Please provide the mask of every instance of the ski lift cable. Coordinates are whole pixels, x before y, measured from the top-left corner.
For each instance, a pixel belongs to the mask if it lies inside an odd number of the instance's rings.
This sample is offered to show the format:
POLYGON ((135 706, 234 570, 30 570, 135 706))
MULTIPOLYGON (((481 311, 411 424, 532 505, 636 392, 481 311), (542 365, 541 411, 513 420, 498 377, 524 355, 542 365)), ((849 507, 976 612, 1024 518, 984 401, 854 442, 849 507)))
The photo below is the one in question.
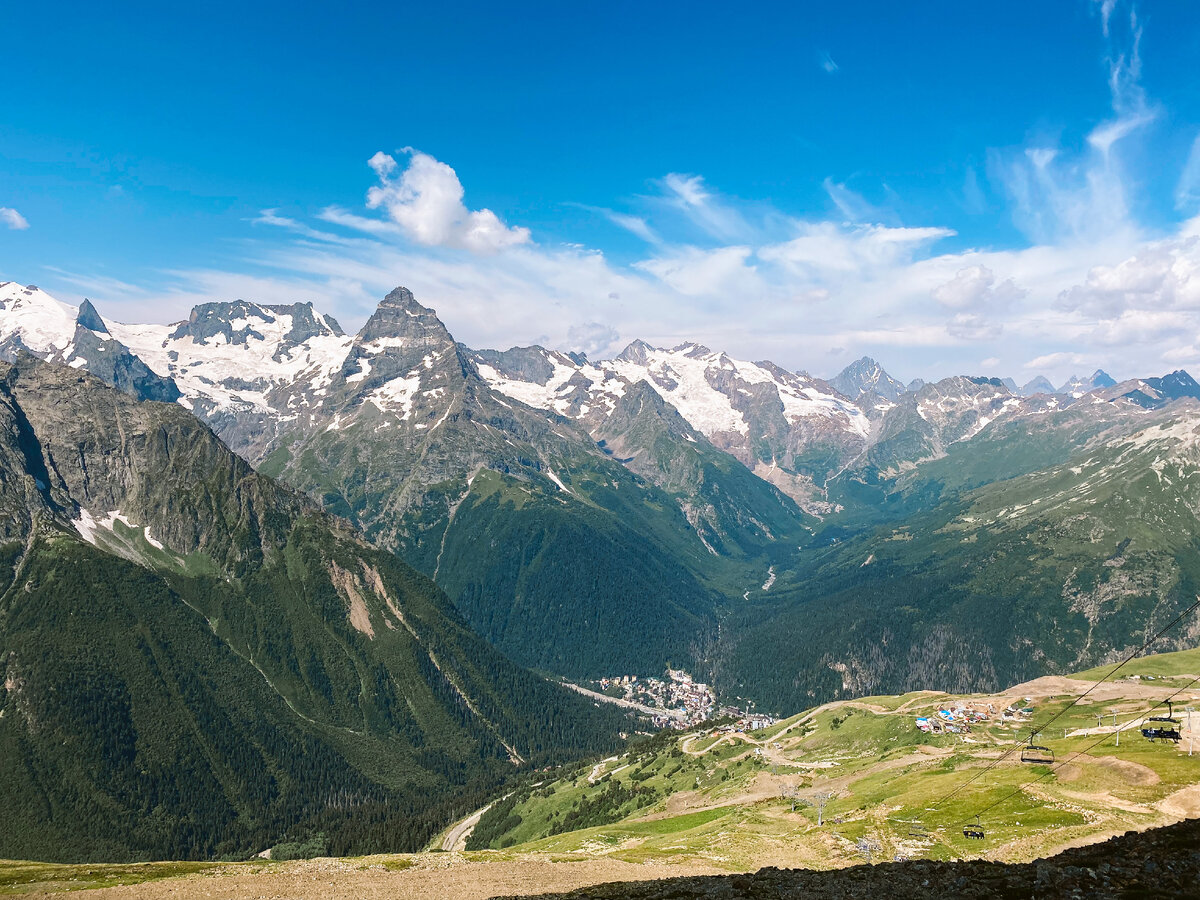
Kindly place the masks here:
MULTIPOLYGON (((1068 711, 1127 664, 1142 654, 1163 635, 1200 607, 1200 596, 1197 601, 1185 610, 1136 650, 1090 686, 1087 691, 1077 697, 1045 723, 1030 732, 1029 741, 1068 711)), ((931 809, 937 809, 964 789, 986 774, 1024 746, 1022 743, 1007 750, 972 777, 958 786, 932 805, 931 809)))
POLYGON ((1200 681, 1200 676, 1196 676, 1192 681, 1180 688, 1167 698, 1147 710, 1145 715, 1132 719, 1118 727, 1113 731, 1105 734, 1098 740, 1086 747, 1072 754, 1065 759, 1053 766, 1045 773, 1040 776, 1022 784, 1008 794, 981 810, 971 818, 977 820, 995 808, 1001 805, 1027 788, 1051 776, 1059 769, 1078 757, 1087 753, 1096 748, 1114 734, 1118 734, 1125 730, 1130 724, 1144 719, 1156 709, 1169 704, 1181 693, 1187 690, 1200 681))
POLYGON ((1118 664, 1114 668, 1046 722, 1030 732, 1030 739, 1035 737, 1087 696, 1102 683, 1114 675, 1129 662, 1146 651, 1155 641, 1194 611, 1200 608, 1200 597, 1197 602, 1181 613, 1171 622, 1143 644, 1139 649, 1118 664))

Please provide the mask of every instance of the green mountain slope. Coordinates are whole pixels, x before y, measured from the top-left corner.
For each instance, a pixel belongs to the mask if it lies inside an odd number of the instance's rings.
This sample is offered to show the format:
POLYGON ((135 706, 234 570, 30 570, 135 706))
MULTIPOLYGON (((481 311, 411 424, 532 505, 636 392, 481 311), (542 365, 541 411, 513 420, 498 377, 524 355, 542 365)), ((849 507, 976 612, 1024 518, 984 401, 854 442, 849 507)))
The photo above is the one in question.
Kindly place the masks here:
MULTIPOLYGON (((951 690, 990 690, 1007 681, 1074 669, 1119 657, 1195 600, 1200 587, 1200 404, 1186 400, 1158 412, 1138 415, 1137 425, 1078 452, 1062 463, 953 495, 930 510, 852 535, 838 534, 810 547, 808 568, 782 580, 773 601, 743 605, 726 625, 721 674, 725 691, 754 697, 772 709, 794 707, 806 701, 927 687, 951 690)), ((1200 638, 1200 624, 1172 633, 1169 646, 1189 646, 1200 638)), ((969 481, 970 463, 964 456, 957 477, 969 481)), ((1045 453, 1057 453, 1051 442, 1041 445, 1045 453)))
POLYGON ((135 401, 79 371, 28 360, 0 372, 0 512, 0 749, 0 804, 11 816, 0 836, 0 855, 62 859, 196 857, 256 851, 285 838, 315 840, 332 853, 412 848, 515 771, 515 764, 540 764, 615 745, 630 721, 517 667, 472 633, 437 586, 295 493, 254 472, 179 406, 135 401))
POLYGON ((758 557, 779 542, 789 547, 807 533, 803 523, 806 517, 793 500, 759 477, 731 455, 715 448, 644 380, 633 384, 614 404, 613 410, 594 431, 604 449, 630 468, 676 498, 690 525, 714 557, 758 557))

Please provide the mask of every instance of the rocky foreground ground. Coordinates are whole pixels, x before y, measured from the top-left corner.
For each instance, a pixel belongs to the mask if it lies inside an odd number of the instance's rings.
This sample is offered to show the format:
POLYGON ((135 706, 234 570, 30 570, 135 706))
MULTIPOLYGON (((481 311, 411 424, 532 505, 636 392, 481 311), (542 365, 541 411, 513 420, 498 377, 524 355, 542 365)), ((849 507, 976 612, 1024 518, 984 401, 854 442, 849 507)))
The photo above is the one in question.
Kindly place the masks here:
POLYGON ((1130 832, 1102 843, 1070 850, 1052 858, 1019 865, 985 861, 939 862, 920 860, 872 865, 825 872, 765 868, 753 874, 672 878, 647 882, 605 884, 564 893, 542 895, 543 900, 736 900, 743 898, 885 898, 889 900, 936 897, 959 898, 1200 898, 1200 819, 1189 820, 1147 832, 1130 832))

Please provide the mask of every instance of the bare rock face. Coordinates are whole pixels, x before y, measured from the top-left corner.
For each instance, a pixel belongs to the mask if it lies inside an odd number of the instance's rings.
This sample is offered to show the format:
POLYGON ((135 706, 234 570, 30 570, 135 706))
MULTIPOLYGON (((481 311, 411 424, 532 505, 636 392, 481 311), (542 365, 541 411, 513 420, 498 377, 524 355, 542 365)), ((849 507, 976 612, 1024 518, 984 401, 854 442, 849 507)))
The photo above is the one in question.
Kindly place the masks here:
POLYGON ((132 402, 124 393, 102 390, 91 374, 25 357, 19 365, 4 368, 0 410, 13 410, 17 442, 47 508, 74 523, 116 512, 146 529, 153 539, 182 556, 199 551, 235 567, 283 540, 283 534, 270 526, 279 519, 267 514, 269 509, 304 509, 304 500, 254 476, 252 469, 182 407, 172 404, 132 402), (258 551, 231 539, 238 530, 258 534, 258 551))
POLYGON ((939 862, 920 860, 861 866, 832 871, 764 869, 743 875, 673 878, 656 881, 608 884, 544 897, 562 900, 774 900, 817 897, 844 900, 874 898, 927 898, 936 896, 962 898, 1126 898, 1131 897, 1194 898, 1200 877, 1200 820, 1194 819, 1147 832, 1131 832, 1103 843, 1067 851, 1055 857, 1026 864, 1006 864, 987 861, 939 862))
POLYGON ((830 381, 831 386, 844 395, 856 401, 866 395, 872 395, 894 403, 906 390, 905 386, 887 373, 874 359, 865 356, 848 366, 837 376, 830 381))

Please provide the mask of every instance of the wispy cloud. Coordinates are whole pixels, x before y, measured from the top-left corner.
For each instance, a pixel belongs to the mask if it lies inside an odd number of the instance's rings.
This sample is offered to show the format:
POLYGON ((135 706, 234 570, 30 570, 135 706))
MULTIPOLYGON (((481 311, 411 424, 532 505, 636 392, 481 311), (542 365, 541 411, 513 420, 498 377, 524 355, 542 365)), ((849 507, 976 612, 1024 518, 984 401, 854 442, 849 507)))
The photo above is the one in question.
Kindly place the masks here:
POLYGON ((709 190, 701 176, 688 174, 670 173, 661 180, 662 197, 671 206, 683 213, 686 219, 710 236, 719 240, 736 239, 747 235, 750 229, 743 215, 729 203, 713 195, 709 190))
POLYGON ((30 227, 28 222, 23 215, 15 209, 7 207, 0 207, 0 223, 11 230, 24 230, 30 227))
POLYGON ((825 72, 831 74, 837 72, 840 68, 828 52, 821 52, 819 59, 819 65, 825 72))
POLYGON ((822 183, 826 193, 845 219, 851 223, 877 222, 889 217, 883 211, 866 200, 861 194, 850 189, 843 183, 836 182, 830 177, 826 177, 822 183))
POLYGON ((1178 211, 1192 213, 1200 209, 1200 135, 1197 135, 1193 142, 1185 165, 1178 182, 1175 193, 1175 206, 1178 211))
POLYGON ((1005 187, 1012 202, 1014 223, 1036 242, 1089 240, 1124 229, 1136 230, 1136 223, 1131 221, 1127 187, 1128 177, 1120 150, 1123 143, 1144 130, 1158 117, 1158 111, 1148 100, 1141 82, 1141 28, 1134 10, 1128 15, 1128 34, 1119 40, 1110 34, 1109 19, 1115 6, 1106 2, 1101 9, 1105 34, 1110 40, 1107 61, 1112 116, 1094 127, 1079 148, 1035 142, 1017 151, 993 151, 990 165, 997 180, 1005 187))

